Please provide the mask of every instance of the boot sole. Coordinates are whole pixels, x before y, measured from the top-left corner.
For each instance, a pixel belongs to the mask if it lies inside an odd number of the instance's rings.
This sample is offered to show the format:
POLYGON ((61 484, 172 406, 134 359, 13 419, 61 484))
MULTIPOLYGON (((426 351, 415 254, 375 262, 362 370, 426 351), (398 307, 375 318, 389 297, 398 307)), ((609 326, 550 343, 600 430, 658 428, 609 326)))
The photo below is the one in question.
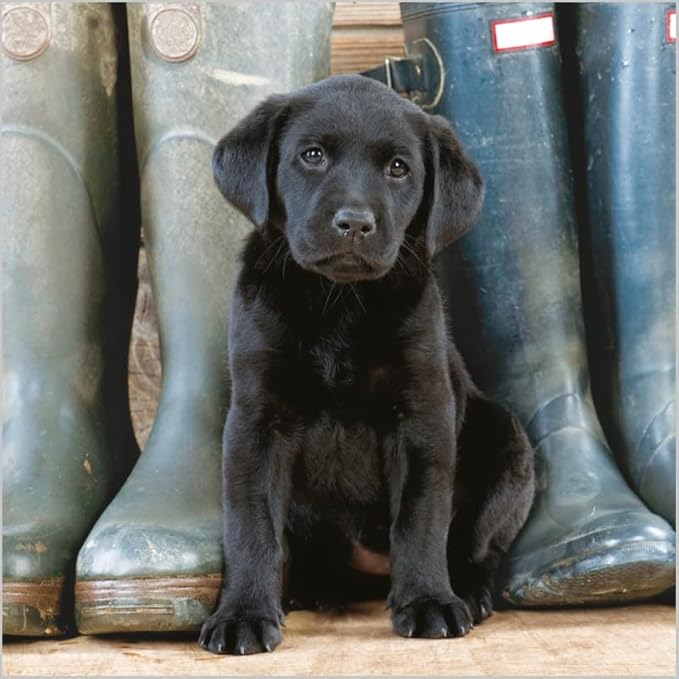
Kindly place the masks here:
POLYGON ((546 550, 533 555, 530 561, 544 565, 533 570, 523 568, 530 574, 523 577, 515 577, 502 589, 502 597, 511 604, 522 607, 545 607, 579 605, 597 605, 638 601, 661 594, 674 586, 676 578, 674 546, 665 541, 658 542, 640 541, 595 552, 574 552, 575 556, 563 557, 563 547, 557 550, 546 550), (557 551, 560 558, 549 561, 549 551, 557 551))
POLYGON ((3 580, 2 592, 3 624, 3 635, 40 637, 45 636, 55 637, 69 634, 72 626, 67 623, 63 603, 65 599, 65 577, 58 577, 35 581, 13 581, 3 580))
POLYGON ((172 632, 197 631, 204 620, 213 610, 217 602, 223 579, 221 573, 203 576, 185 577, 152 577, 77 581, 75 588, 75 615, 78 631, 83 634, 96 634, 120 632, 172 632))

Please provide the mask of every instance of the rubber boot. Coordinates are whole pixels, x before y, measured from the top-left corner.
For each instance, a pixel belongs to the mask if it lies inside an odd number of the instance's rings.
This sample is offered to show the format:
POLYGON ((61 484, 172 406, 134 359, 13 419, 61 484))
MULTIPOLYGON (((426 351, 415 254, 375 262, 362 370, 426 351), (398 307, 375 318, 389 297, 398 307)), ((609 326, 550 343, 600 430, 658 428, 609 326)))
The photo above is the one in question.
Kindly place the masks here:
POLYGON ((214 607, 222 582, 221 436, 228 402, 227 357, 227 317, 241 246, 252 225, 225 203, 212 178, 211 157, 215 142, 249 110, 272 92, 284 92, 328 75, 332 10, 330 4, 291 2, 278 5, 214 3, 195 5, 128 4, 135 123, 139 160, 144 235, 159 319, 163 378, 160 402, 148 443, 125 486, 95 526, 79 554, 76 605, 80 632, 196 630, 214 607))
POLYGON ((591 4, 568 8, 575 15, 576 61, 581 93, 581 115, 572 121, 579 141, 584 127, 584 167, 586 181, 587 213, 581 228, 585 286, 583 292, 593 371, 593 392, 604 430, 632 487, 653 511, 675 524, 675 200, 675 153, 676 39, 670 36, 672 4, 591 4))
POLYGON ((456 340, 479 387, 517 414, 536 449, 536 499, 528 521, 513 546, 500 585, 505 601, 521 606, 568 605, 633 600, 659 593, 674 583, 674 532, 664 520, 649 512, 624 481, 606 443, 592 403, 583 325, 573 186, 562 96, 561 65, 552 4, 469 4, 403 5, 407 53, 421 57, 431 89, 420 97, 424 106, 449 118, 484 177, 487 188, 485 206, 477 226, 440 256, 439 266, 456 340))
POLYGON ((119 98, 118 55, 114 10, 107 4, 48 4, 2 5, 2 151, 0 161, 3 285, 3 633, 13 635, 58 635, 73 631, 73 589, 76 553, 101 511, 116 492, 137 456, 127 403, 126 364, 136 284, 136 262, 139 234, 133 211, 121 213, 120 161, 125 152, 118 145, 117 102, 119 98))

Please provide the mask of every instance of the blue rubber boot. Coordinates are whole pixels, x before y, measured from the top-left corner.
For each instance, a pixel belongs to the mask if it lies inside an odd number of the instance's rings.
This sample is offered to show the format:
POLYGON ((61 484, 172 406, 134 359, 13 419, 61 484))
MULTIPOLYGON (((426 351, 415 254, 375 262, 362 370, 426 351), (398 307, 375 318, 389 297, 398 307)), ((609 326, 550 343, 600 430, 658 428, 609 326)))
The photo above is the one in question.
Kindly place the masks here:
POLYGON ((671 39, 673 4, 585 4, 574 7, 577 70, 581 94, 581 116, 573 120, 574 142, 584 142, 586 213, 581 230, 585 286, 583 294, 587 316, 587 335, 592 358, 595 402, 607 436, 632 487, 649 507, 675 525, 676 477, 675 462, 675 153, 676 39, 671 39))
POLYGON ((573 182, 563 101, 561 65, 553 5, 529 3, 514 4, 419 3, 402 5, 407 52, 421 60, 427 90, 418 96, 424 109, 448 117, 485 178, 487 189, 485 206, 477 226, 441 256, 439 264, 455 338, 478 385, 518 415, 536 448, 537 495, 531 514, 511 551, 501 587, 503 599, 517 606, 570 605, 638 600, 661 592, 674 583, 675 535, 665 520, 651 513, 627 485, 607 445, 592 402, 584 332, 573 182))

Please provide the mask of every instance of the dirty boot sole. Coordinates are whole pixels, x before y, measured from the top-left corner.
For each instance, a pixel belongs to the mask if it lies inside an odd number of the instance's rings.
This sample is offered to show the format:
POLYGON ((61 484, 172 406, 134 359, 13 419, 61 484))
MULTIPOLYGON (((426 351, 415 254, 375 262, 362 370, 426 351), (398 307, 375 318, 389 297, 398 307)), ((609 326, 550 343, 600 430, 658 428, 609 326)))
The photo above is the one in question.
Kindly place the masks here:
MULTIPOLYGON (((598 535, 595 541, 600 547, 586 547, 582 538, 566 546, 553 547, 522 558, 519 563, 512 565, 514 573, 502 590, 502 598, 514 605, 524 607, 535 607, 609 604, 613 599, 617 604, 643 600, 662 593, 675 584, 675 547, 665 540, 654 541, 646 540, 620 544, 614 539, 607 540, 605 535, 598 535)), ((590 544, 593 536, 586 536, 590 544)))
POLYGON ((218 573, 210 575, 181 577, 148 577, 116 579, 79 580, 76 585, 76 622, 79 632, 86 634, 96 634, 116 632, 143 632, 151 630, 162 632, 197 631, 204 620, 212 611, 216 605, 222 582, 222 575, 218 573))
POLYGON ((21 636, 63 636, 72 631, 66 622, 69 617, 63 609, 64 604, 65 580, 62 576, 34 581, 18 580, 4 580, 2 598, 3 634, 21 636))

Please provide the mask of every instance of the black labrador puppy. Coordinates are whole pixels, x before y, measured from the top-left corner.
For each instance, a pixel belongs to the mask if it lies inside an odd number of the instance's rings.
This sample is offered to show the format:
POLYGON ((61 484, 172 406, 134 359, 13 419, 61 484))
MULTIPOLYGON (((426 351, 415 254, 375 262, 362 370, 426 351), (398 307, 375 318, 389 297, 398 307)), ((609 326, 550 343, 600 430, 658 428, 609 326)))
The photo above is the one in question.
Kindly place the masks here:
POLYGON ((384 555, 390 570, 389 605, 395 632, 408 637, 457 637, 491 614, 494 578, 503 557, 526 518, 534 494, 533 453, 522 428, 506 410, 484 398, 472 382, 447 331, 443 306, 430 262, 436 253, 468 230, 481 209, 483 182, 444 118, 428 114, 379 83, 360 76, 333 77, 287 95, 269 97, 219 142, 213 157, 214 177, 224 196, 256 225, 245 246, 230 319, 231 404, 224 431, 225 586, 217 609, 203 625, 199 643, 212 652, 245 654, 274 649, 281 640, 283 585, 296 604, 335 604, 352 597, 357 554, 384 555))

